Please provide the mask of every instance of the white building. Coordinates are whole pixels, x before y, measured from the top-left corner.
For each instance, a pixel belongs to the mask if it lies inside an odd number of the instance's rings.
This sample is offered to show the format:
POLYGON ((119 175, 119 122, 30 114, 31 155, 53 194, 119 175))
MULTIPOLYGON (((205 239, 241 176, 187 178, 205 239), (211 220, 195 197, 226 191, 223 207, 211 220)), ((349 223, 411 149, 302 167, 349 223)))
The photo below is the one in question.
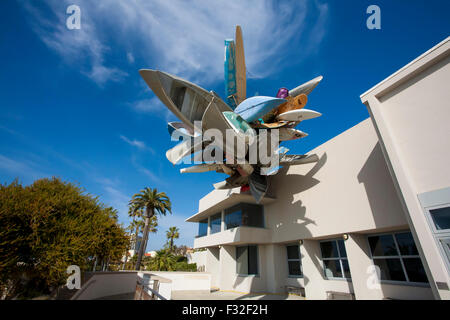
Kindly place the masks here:
POLYGON ((442 42, 361 96, 361 100, 368 108, 371 117, 313 150, 320 158, 319 163, 287 167, 271 178, 269 194, 257 206, 250 194, 241 194, 239 188, 230 190, 214 190, 199 201, 199 211, 185 221, 199 223, 199 234, 194 243, 194 248, 207 248, 203 251, 205 271, 212 274, 212 285, 222 290, 281 293, 292 287, 303 288, 307 299, 323 299, 343 293, 359 299, 449 299, 450 241, 450 38, 442 42), (377 279, 374 266, 379 267, 381 280, 378 286, 377 279))

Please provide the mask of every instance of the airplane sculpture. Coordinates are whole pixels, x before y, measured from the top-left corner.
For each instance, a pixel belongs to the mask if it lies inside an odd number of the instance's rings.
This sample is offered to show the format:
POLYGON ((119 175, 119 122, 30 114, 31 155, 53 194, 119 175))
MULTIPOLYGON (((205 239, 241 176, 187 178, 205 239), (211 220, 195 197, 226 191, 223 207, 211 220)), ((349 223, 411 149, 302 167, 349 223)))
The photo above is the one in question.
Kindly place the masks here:
POLYGON ((216 171, 230 175, 226 180, 213 185, 217 189, 227 189, 241 187, 241 191, 249 190, 258 204, 262 200, 268 189, 267 176, 276 174, 281 166, 297 165, 315 162, 319 160, 317 155, 287 155, 288 149, 282 147, 274 149, 280 142, 304 138, 307 134, 295 128, 300 122, 322 116, 319 112, 304 108, 308 100, 308 96, 324 77, 320 76, 291 90, 280 88, 276 97, 258 96, 246 98, 246 77, 244 52, 241 27, 236 27, 236 40, 225 40, 225 60, 224 67, 225 75, 226 103, 213 91, 208 91, 193 83, 161 71, 145 69, 139 70, 140 74, 150 88, 161 101, 181 122, 168 122, 168 130, 173 138, 175 133, 182 141, 166 152, 167 159, 174 164, 179 164, 183 158, 207 154, 212 156, 213 161, 204 161, 200 164, 179 170, 183 173, 216 171), (252 150, 269 152, 269 161, 264 162, 257 158, 250 159, 252 150), (207 134, 211 129, 221 134, 213 138, 207 134), (267 144, 261 144, 264 138, 267 144), (275 138, 279 141, 270 141, 275 138))

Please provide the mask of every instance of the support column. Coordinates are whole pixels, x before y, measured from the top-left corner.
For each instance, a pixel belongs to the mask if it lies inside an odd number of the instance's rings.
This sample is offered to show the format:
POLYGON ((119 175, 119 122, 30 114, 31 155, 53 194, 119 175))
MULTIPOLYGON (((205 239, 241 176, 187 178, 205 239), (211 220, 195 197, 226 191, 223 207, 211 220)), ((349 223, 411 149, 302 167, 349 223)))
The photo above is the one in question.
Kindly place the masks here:
POLYGON ((205 261, 206 259, 205 267, 205 271, 211 274, 211 286, 214 287, 219 287, 220 289, 220 280, 221 276, 220 271, 220 251, 219 247, 211 247, 206 249, 206 254, 205 261))
POLYGON ((234 285, 236 277, 235 246, 221 246, 220 251, 220 256, 219 271, 220 275, 219 286, 221 290, 234 290, 234 285))
POLYGON ((223 230, 224 232, 226 227, 225 224, 225 212, 223 209, 221 212, 221 233, 223 230))
POLYGON ((365 235, 357 234, 349 234, 349 238, 345 242, 345 246, 347 254, 352 280, 355 297, 356 299, 369 300, 375 300, 382 299, 384 295, 381 289, 376 287, 374 284, 375 279, 374 274, 370 273, 370 268, 373 264, 369 254, 367 242, 365 235))
POLYGON ((302 257, 302 263, 304 276, 305 290, 305 295, 307 299, 318 300, 326 300, 326 289, 324 283, 323 269, 321 259, 321 253, 320 249, 319 242, 315 240, 304 240, 302 245, 300 246, 300 250, 302 257))
POLYGON ((265 246, 266 250, 265 262, 266 268, 266 287, 268 292, 273 293, 285 293, 285 279, 288 275, 287 274, 287 258, 282 256, 282 252, 283 246, 275 244, 270 244, 265 246))

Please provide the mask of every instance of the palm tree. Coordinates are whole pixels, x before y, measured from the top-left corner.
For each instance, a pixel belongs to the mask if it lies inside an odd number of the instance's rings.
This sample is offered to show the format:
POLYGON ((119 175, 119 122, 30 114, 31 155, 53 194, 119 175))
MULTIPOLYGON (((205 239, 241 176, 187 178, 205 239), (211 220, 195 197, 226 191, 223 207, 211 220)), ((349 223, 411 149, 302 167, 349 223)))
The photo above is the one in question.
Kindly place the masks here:
MULTIPOLYGON (((152 216, 150 219, 148 233, 156 233, 157 231, 158 224, 158 220, 157 216, 152 216)), ((138 223, 140 227, 139 230, 139 232, 143 232, 143 231, 145 227, 145 220, 140 220, 138 223)), ((141 246, 142 244, 144 248, 144 253, 147 246, 148 238, 148 236, 144 244, 144 241, 141 242, 141 246)))
POLYGON ((149 229, 150 231, 151 219, 157 214, 166 216, 167 212, 171 213, 171 204, 170 200, 164 192, 158 192, 156 188, 152 189, 147 187, 139 192, 141 193, 133 195, 130 204, 134 209, 136 211, 141 210, 145 210, 144 215, 145 221, 143 233, 143 238, 142 245, 140 246, 137 260, 135 269, 140 270, 141 261, 145 251, 145 246, 143 246, 147 244, 149 229))
POLYGON ((155 256, 152 261, 151 268, 157 271, 173 271, 175 268, 175 264, 176 262, 174 256, 168 251, 164 249, 157 251, 155 256))
POLYGON ((174 239, 178 239, 179 237, 179 229, 176 227, 170 227, 168 231, 166 232, 166 236, 169 242, 169 250, 172 254, 173 250, 173 245, 174 239))

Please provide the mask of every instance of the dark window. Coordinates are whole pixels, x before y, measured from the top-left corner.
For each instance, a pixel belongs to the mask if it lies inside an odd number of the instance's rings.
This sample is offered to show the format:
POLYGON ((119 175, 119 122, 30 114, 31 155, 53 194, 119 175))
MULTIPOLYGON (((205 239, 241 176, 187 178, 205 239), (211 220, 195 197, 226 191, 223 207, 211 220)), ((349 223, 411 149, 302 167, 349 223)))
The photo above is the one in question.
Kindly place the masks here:
POLYGON ((258 274, 258 257, 257 246, 244 246, 240 247, 236 247, 236 260, 237 268, 236 273, 243 275, 254 275, 258 274))
POLYGON ((263 215, 263 207, 259 205, 243 203, 239 204, 225 210, 225 221, 226 229, 229 229, 241 226, 258 227, 264 228, 263 215))
POLYGON ((349 265, 347 259, 347 257, 344 240, 333 240, 327 241, 320 242, 320 245, 323 263, 324 273, 326 278, 341 278, 350 279, 351 277, 349 265))
POLYGON ((378 266, 380 270, 380 280, 408 282, 421 283, 427 283, 428 281, 413 238, 411 232, 402 232, 400 233, 381 235, 368 236, 369 245, 374 265, 378 266))
POLYGON ((374 258, 374 264, 380 268, 380 280, 402 281, 406 281, 406 280, 401 264, 401 260, 396 258, 385 259, 381 258, 374 258))
POLYGON ((393 238, 392 235, 383 235, 379 236, 375 236, 369 237, 369 243, 371 250, 373 256, 393 256, 397 255, 397 251, 395 243, 393 238))
POLYGON ((206 236, 207 234, 208 223, 208 219, 206 219, 199 222, 198 237, 206 236))
POLYGON ((450 207, 444 207, 446 208, 442 208, 429 210, 431 216, 437 230, 445 230, 450 229, 450 207))
POLYGON ((426 274, 421 261, 420 258, 404 258, 403 261, 409 280, 409 281, 414 282, 428 282, 426 274))
POLYGON ((328 278, 341 278, 343 277, 340 263, 340 261, 338 258, 337 260, 333 259, 334 260, 324 260, 325 276, 328 278))
POLYGON ((339 257, 337 249, 337 246, 336 241, 329 241, 325 242, 321 242, 320 245, 323 259, 324 258, 334 258, 339 257))
POLYGON ((297 245, 291 245, 287 246, 287 251, 288 259, 291 260, 298 260, 300 255, 299 252, 299 246, 297 245))
POLYGON ((225 214, 225 222, 226 228, 227 230, 233 228, 238 227, 242 225, 242 213, 240 209, 236 209, 236 210, 225 214))
POLYGON ((210 217, 210 232, 211 234, 216 233, 221 231, 221 212, 210 217))
POLYGON ((289 245, 287 246, 286 247, 287 251, 288 267, 289 276, 302 276, 301 260, 300 255, 299 245, 289 245))
POLYGON ((419 255, 419 254, 415 245, 414 240, 411 233, 409 232, 405 232, 407 233, 401 233, 395 234, 395 237, 397 241, 401 256, 402 255, 419 255))

